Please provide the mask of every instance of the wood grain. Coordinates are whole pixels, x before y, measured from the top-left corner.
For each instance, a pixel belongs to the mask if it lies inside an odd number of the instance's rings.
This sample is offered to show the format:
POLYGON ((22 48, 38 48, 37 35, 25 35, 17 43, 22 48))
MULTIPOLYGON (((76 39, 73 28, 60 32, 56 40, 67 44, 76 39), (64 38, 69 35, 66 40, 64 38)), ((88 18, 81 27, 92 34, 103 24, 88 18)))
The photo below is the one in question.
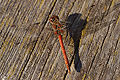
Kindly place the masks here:
POLYGON ((120 78, 120 0, 0 0, 0 80, 119 80, 120 78), (70 75, 66 68, 63 57, 59 42, 53 32, 47 30, 47 28, 52 28, 48 20, 51 15, 58 15, 61 21, 65 21, 69 23, 65 24, 67 28, 62 36, 65 47, 70 65, 71 73, 70 75))

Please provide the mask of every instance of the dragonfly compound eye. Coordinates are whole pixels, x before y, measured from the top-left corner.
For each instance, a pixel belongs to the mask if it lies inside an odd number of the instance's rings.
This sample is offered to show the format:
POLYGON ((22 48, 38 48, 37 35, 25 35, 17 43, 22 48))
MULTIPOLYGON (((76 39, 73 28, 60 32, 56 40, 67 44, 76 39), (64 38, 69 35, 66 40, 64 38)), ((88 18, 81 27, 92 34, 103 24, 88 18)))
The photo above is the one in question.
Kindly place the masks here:
POLYGON ((59 20, 59 17, 54 15, 50 18, 51 23, 52 22, 55 22, 59 20))
POLYGON ((55 20, 55 18, 51 18, 51 21, 54 22, 55 20))

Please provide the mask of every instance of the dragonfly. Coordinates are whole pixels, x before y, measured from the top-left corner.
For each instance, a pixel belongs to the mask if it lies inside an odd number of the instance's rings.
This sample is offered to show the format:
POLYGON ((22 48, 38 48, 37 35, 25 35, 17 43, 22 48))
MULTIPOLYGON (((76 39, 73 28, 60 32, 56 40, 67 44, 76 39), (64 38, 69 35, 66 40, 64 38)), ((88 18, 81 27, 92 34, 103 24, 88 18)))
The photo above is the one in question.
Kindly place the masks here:
POLYGON ((63 30, 64 29, 63 24, 61 24, 60 20, 59 22, 59 17, 55 15, 54 15, 50 17, 49 20, 49 21, 52 25, 53 30, 55 35, 57 35, 57 37, 58 37, 61 48, 64 58, 65 63, 68 71, 70 74, 70 68, 68 60, 66 53, 65 48, 63 44, 62 36, 63 30))
MULTIPOLYGON (((49 21, 52 25, 52 29, 53 27, 52 31, 53 31, 56 36, 57 34, 57 38, 58 37, 61 48, 64 58, 65 63, 68 71, 70 74, 70 69, 68 59, 66 53, 65 48, 63 44, 62 37, 62 33, 64 32, 63 29, 67 28, 63 26, 65 25, 65 23, 59 20, 59 17, 55 15, 51 16, 49 19, 49 21)), ((30 27, 33 26, 40 24, 40 22, 36 22, 38 23, 30 24, 32 25, 28 28, 31 28, 29 29, 34 31, 33 28, 34 27, 30 27)), ((26 28, 19 28, 21 29, 25 30, 24 29, 30 32, 32 32, 32 31, 30 31, 26 28)), ((13 24, 11 27, 15 27, 17 26, 13 24)), ((48 28, 46 28, 49 30, 52 30, 48 28)), ((29 45, 28 43, 27 46, 29 45)), ((67 21, 67 23, 68 23, 68 22, 67 21)))

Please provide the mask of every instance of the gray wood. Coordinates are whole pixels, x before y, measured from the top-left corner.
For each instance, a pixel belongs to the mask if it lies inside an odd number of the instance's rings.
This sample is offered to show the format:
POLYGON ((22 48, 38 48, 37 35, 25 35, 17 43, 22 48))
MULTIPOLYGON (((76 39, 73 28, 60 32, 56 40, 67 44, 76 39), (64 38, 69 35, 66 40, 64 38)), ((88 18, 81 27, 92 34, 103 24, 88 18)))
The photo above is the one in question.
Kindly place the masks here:
POLYGON ((120 0, 0 0, 0 80, 39 80, 120 80, 120 0), (52 28, 48 20, 52 15, 58 15, 61 21, 65 21, 69 23, 65 25, 67 28, 62 36, 70 66, 71 74, 68 73, 64 60, 63 56, 57 36, 54 35, 52 31, 47 30, 47 28, 52 28))

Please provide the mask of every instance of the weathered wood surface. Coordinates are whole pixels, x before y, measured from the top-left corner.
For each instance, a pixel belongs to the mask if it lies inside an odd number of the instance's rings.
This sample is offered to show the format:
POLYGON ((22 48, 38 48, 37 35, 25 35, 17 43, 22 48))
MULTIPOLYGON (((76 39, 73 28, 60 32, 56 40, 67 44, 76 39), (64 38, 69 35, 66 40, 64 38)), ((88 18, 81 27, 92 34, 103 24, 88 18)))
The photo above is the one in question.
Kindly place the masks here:
POLYGON ((120 0, 0 0, 0 80, 38 80, 120 80, 120 0), (61 20, 71 22, 66 26, 68 27, 67 31, 63 34, 63 39, 70 65, 71 75, 67 72, 63 57, 60 46, 58 41, 51 31, 49 31, 45 28, 51 28, 48 20, 51 15, 58 15, 61 20), (34 24, 38 22, 40 24, 34 24))

